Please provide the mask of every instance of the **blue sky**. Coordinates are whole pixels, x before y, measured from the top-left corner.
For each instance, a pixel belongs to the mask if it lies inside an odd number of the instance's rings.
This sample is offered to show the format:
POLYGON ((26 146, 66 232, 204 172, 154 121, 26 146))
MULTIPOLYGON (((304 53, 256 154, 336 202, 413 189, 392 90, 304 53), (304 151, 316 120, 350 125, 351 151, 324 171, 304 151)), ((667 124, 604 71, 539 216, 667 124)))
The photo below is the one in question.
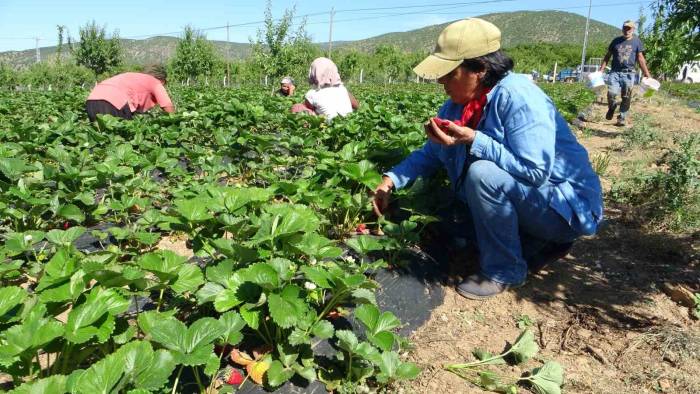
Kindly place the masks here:
MULTIPOLYGON (((100 24, 105 25, 110 32, 117 28, 122 38, 143 38, 164 33, 176 33, 188 24, 200 29, 227 25, 247 24, 230 28, 230 41, 248 42, 248 38, 255 35, 261 24, 256 23, 264 18, 264 2, 208 0, 138 0, 119 0, 110 2, 93 0, 0 0, 0 51, 34 48, 36 35, 41 38, 40 46, 56 45, 56 24, 66 25, 72 36, 76 37, 80 26, 93 19, 100 24)), ((494 12, 555 9, 586 15, 589 0, 562 0, 556 3, 550 0, 477 0, 473 1, 443 0, 403 0, 305 1, 273 0, 273 16, 280 16, 285 9, 296 5, 297 15, 316 14, 307 17, 307 30, 315 42, 328 41, 329 13, 332 6, 337 10, 333 30, 333 40, 355 40, 395 31, 405 31, 433 24, 494 12)), ((648 15, 650 0, 594 0, 591 18, 617 26, 627 19, 637 19, 641 5, 646 7, 648 15)), ((226 40, 226 29, 213 29, 204 31, 209 39, 226 40)))

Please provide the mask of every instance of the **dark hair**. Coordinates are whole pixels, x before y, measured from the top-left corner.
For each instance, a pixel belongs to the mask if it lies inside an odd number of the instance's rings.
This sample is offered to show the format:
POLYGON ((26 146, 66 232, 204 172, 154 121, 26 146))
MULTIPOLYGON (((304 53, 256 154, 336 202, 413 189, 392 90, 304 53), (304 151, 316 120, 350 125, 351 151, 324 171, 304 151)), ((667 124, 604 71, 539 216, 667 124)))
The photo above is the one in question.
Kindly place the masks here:
POLYGON ((462 62, 461 66, 472 72, 477 72, 486 71, 482 83, 484 86, 490 88, 496 85, 507 73, 513 69, 514 63, 512 59, 501 50, 500 49, 492 53, 475 58, 470 59, 466 59, 462 62))
POLYGON ((167 81, 167 71, 166 67, 161 64, 151 64, 143 68, 145 69, 143 72, 152 76, 159 80, 163 81, 167 81))

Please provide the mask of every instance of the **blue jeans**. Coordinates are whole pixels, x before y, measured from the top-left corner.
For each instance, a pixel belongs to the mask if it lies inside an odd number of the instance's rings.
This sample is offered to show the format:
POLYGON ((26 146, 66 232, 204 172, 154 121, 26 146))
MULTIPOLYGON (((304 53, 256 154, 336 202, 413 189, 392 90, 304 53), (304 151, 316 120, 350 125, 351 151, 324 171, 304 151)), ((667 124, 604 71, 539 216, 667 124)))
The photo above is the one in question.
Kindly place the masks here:
POLYGON ((617 96, 621 94, 621 100, 618 118, 624 120, 631 105, 631 99, 636 73, 632 72, 609 72, 607 84, 608 86, 608 105, 610 109, 617 104, 617 96))
POLYGON ((525 280, 527 273, 527 264, 523 254, 523 249, 528 247, 542 246, 543 241, 562 243, 571 242, 579 236, 562 217, 549 206, 551 194, 555 192, 554 185, 548 183, 538 188, 526 185, 490 161, 478 160, 470 164, 464 183, 457 192, 460 198, 465 201, 471 214, 479 251, 481 272, 490 279, 505 284, 519 284, 525 280))

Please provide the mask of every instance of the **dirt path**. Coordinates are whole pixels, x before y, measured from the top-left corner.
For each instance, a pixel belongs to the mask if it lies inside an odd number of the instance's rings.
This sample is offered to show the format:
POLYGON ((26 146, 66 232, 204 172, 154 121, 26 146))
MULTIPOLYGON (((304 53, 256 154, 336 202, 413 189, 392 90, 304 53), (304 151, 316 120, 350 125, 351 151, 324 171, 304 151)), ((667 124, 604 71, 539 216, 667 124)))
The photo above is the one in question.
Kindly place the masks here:
MULTIPOLYGON (((436 309, 427 323, 411 337, 414 347, 409 357, 424 368, 421 378, 399 389, 405 393, 483 393, 480 389, 443 370, 442 365, 474 360, 471 353, 476 347, 499 353, 519 335, 518 321, 530 320, 541 349, 537 360, 556 360, 565 367, 565 393, 700 393, 700 323, 690 317, 688 308, 676 304, 661 289, 664 284, 699 283, 700 241, 698 234, 685 236, 651 232, 623 221, 619 210, 606 206, 607 223, 597 235, 578 241, 569 256, 551 266, 548 271, 532 276, 524 287, 484 302, 468 301, 448 288, 444 304, 436 309)), ((641 166, 653 166, 665 147, 672 146, 674 137, 690 132, 700 132, 700 114, 677 101, 660 96, 633 102, 633 125, 623 129, 604 119, 605 105, 594 105, 588 120, 577 133, 593 159, 606 157, 610 160, 602 179, 606 192, 624 171, 624 163, 633 162, 641 166), (655 127, 662 132, 651 146, 641 149, 626 149, 623 135, 636 127, 655 127)), ((530 361, 523 367, 506 367, 501 370, 513 378, 540 365, 538 361, 530 361)))

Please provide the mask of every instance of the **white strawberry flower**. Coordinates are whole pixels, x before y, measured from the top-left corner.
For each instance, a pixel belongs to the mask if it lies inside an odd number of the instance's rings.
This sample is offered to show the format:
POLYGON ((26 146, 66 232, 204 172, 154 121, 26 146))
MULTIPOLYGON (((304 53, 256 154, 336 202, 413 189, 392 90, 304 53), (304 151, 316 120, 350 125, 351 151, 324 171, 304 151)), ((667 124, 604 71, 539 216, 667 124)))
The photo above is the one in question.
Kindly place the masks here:
POLYGON ((314 290, 318 287, 313 283, 308 281, 304 283, 304 287, 308 290, 314 290))
POLYGON ((311 257, 309 260, 309 264, 312 265, 316 265, 317 261, 315 257, 311 257))
POLYGON ((29 242, 32 241, 33 238, 31 234, 28 234, 24 236, 24 240, 25 242, 29 242))

